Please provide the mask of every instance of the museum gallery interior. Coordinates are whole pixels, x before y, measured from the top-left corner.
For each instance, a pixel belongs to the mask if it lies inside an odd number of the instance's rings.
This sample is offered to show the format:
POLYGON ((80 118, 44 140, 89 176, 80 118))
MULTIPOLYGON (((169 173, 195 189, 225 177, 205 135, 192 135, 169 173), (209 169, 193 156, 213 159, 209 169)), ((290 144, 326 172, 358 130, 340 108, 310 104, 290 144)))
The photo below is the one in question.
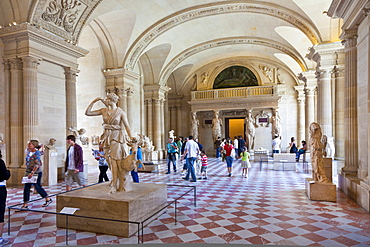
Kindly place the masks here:
MULTIPOLYGON (((197 203, 195 207, 191 192, 178 201, 176 225, 173 204, 152 218, 141 233, 145 243, 225 243, 339 246, 370 246, 370 104, 370 59, 370 0, 271 0, 267 1, 233 0, 0 0, 0 7, 0 149, 7 167, 12 174, 7 183, 8 192, 7 205, 21 204, 23 189, 21 182, 25 172, 25 151, 29 140, 36 139, 46 146, 43 158, 43 186, 50 195, 65 191, 64 166, 68 146, 66 136, 75 135, 83 150, 84 175, 90 184, 96 183, 99 170, 90 149, 98 149, 99 142, 107 141, 106 132, 113 133, 118 127, 107 125, 105 117, 87 113, 93 101, 92 112, 108 106, 104 99, 109 93, 118 95, 117 106, 123 110, 126 129, 119 134, 128 155, 128 144, 135 151, 132 141, 136 135, 145 152, 143 161, 155 164, 153 172, 139 173, 140 182, 109 193, 108 183, 98 184, 56 196, 49 209, 58 213, 64 206, 80 208, 80 215, 89 204, 95 205, 94 216, 103 218, 110 203, 127 203, 126 220, 142 221, 189 186, 197 187, 197 203), (166 174, 167 138, 190 135, 202 144, 209 158, 208 179, 190 183, 181 179, 182 161, 177 162, 177 173, 166 174), (215 157, 215 140, 219 137, 240 136, 245 139, 253 160, 249 178, 241 177, 240 160, 235 160, 233 176, 228 177, 225 163, 215 157), (299 149, 303 139, 308 142, 308 150, 297 164, 289 153, 290 138, 294 136, 299 149), (324 185, 315 178, 316 165, 330 163, 330 181, 324 185), (317 153, 312 134, 316 129, 325 139, 326 151, 317 153), (281 140, 281 154, 272 155, 272 140, 276 134, 281 140), (89 195, 103 193, 89 203, 89 195), (270 161, 262 162, 262 153, 270 161), (152 198, 143 203, 142 198, 152 198)), ((32 212, 41 207, 42 201, 35 201, 29 211, 11 212, 9 239, 14 246, 28 246, 61 245, 65 244, 64 216, 32 212)), ((137 243, 137 228, 127 227, 127 233, 115 232, 116 225, 109 222, 89 228, 80 228, 87 219, 74 217, 68 238, 71 244, 104 244, 137 243)), ((9 229, 7 217, 3 236, 9 229)), ((38 199, 39 195, 31 195, 31 199, 38 199)))

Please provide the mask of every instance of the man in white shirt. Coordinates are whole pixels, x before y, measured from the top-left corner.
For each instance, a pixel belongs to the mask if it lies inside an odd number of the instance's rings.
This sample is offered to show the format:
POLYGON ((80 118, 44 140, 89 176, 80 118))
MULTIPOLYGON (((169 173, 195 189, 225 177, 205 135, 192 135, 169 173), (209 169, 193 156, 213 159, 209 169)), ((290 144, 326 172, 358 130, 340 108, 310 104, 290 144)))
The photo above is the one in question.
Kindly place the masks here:
POLYGON ((281 140, 278 135, 275 135, 275 137, 272 141, 272 145, 273 153, 280 153, 281 140))
POLYGON ((234 135, 233 147, 234 145, 235 153, 235 157, 233 158, 238 159, 239 157, 239 152, 240 154, 238 144, 239 142, 237 137, 235 136, 234 135))
POLYGON ((196 182, 196 176, 194 168, 194 163, 199 153, 199 146, 194 140, 193 136, 189 136, 189 139, 186 143, 186 144, 183 156, 184 158, 187 154, 188 164, 188 171, 184 179, 185 180, 189 180, 189 176, 191 175, 192 179, 191 178, 190 182, 196 182))

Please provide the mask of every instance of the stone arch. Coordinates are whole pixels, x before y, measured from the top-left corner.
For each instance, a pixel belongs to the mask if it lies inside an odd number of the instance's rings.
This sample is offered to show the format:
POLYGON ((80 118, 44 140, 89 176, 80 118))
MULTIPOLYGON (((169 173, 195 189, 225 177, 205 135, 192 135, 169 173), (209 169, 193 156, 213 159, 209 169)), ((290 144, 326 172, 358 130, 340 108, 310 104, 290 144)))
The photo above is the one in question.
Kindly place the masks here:
POLYGON ((275 4, 262 2, 250 3, 252 2, 242 3, 239 1, 228 1, 217 3, 204 5, 200 5, 196 8, 190 8, 177 12, 158 21, 142 33, 134 42, 129 49, 123 65, 127 70, 132 70, 134 67, 141 54, 149 44, 159 36, 168 30, 185 22, 198 18, 200 18, 212 15, 238 13, 236 12, 256 13, 271 16, 285 21, 301 30, 313 44, 317 44, 321 42, 320 34, 314 24, 301 15, 281 6, 275 4))
POLYGON ((238 44, 251 44, 271 47, 276 49, 292 57, 299 65, 303 71, 307 71, 307 66, 304 60, 297 51, 285 45, 276 42, 272 40, 265 39, 254 37, 232 37, 230 38, 218 39, 199 44, 189 48, 181 52, 175 56, 173 58, 166 66, 162 71, 160 77, 160 81, 166 82, 168 77, 176 67, 178 65, 187 58, 199 52, 221 46, 225 45, 238 44))

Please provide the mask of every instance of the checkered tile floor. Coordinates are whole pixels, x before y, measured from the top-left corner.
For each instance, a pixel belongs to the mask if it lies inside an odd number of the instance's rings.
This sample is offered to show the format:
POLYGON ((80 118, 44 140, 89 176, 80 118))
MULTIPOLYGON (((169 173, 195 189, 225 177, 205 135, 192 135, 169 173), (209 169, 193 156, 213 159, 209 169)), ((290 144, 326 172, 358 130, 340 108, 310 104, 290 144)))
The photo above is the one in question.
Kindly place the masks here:
MULTIPOLYGON (((208 180, 199 180, 195 183, 184 181, 179 173, 166 175, 166 165, 162 162, 158 173, 139 173, 141 182, 192 185, 197 186, 197 206, 193 206, 192 193, 179 201, 177 218, 178 222, 176 226, 174 220, 174 208, 170 208, 158 218, 151 222, 144 230, 144 243, 212 243, 292 245, 311 246, 370 246, 370 214, 337 189, 337 202, 321 202, 308 200, 304 188, 304 178, 311 176, 301 171, 277 171, 272 169, 272 164, 264 166, 261 172, 259 164, 252 164, 249 178, 243 178, 241 174, 240 161, 234 161, 234 169, 232 177, 227 176, 226 164, 215 158, 209 158, 208 180)), ((6 223, 3 236, 11 241, 11 246, 58 246, 65 245, 65 230, 56 228, 54 215, 34 212, 16 212, 11 209, 10 222, 10 236, 8 236, 6 223)), ((81 231, 69 230, 69 245, 111 244, 137 244, 137 236, 125 238, 81 231)), ((22 202, 22 189, 16 189, 8 188, 8 205, 13 205, 22 202)), ((44 187, 49 194, 54 194, 65 190, 65 183, 60 183, 54 186, 44 187)), ((89 184, 97 182, 98 171, 97 167, 89 166, 89 184)), ((31 209, 44 210, 41 206, 44 200, 40 200, 30 204, 31 209)), ((169 197, 174 197, 181 192, 169 187, 169 197)), ((46 209, 55 212, 55 202, 46 209)), ((39 195, 33 194, 30 200, 39 198, 39 195)), ((178 164, 178 171, 181 171, 182 164, 178 164)))

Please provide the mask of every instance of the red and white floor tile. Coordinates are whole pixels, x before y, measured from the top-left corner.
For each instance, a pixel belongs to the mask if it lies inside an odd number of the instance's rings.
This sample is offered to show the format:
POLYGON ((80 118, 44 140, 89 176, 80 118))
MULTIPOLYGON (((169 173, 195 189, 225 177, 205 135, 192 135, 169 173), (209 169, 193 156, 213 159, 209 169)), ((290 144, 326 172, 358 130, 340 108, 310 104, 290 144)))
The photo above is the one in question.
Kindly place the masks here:
MULTIPOLYGON (((178 204, 177 222, 175 226, 173 207, 168 208, 166 212, 149 224, 144 230, 144 243, 219 243, 242 244, 296 245, 305 246, 370 246, 370 214, 337 189, 337 202, 328 202, 310 201, 305 194, 304 178, 311 175, 301 172, 272 170, 272 165, 264 165, 261 172, 259 164, 252 164, 249 178, 243 178, 241 174, 240 161, 235 161, 233 175, 227 176, 226 164, 215 158, 209 158, 208 180, 199 180, 195 183, 184 181, 179 172, 166 175, 167 167, 163 161, 158 173, 139 173, 140 182, 189 185, 196 186, 197 194, 197 206, 194 206, 192 193, 180 200, 178 204)), ((65 229, 57 228, 55 224, 55 215, 30 211, 16 212, 11 209, 10 222, 10 233, 8 237, 6 223, 3 236, 11 241, 10 246, 65 246, 65 229)), ((137 244, 137 235, 126 238, 88 232, 69 230, 68 244, 73 245, 112 244, 137 244)), ((7 206, 22 202, 22 188, 14 189, 8 188, 7 206)), ((55 202, 45 209, 41 207, 43 199, 30 204, 30 209, 45 210, 55 212, 55 202)), ((50 195, 58 193, 65 190, 65 183, 60 183, 54 186, 44 187, 50 195)), ((97 182, 98 171, 97 167, 89 166, 89 184, 97 182)), ((169 198, 178 196, 184 190, 178 187, 168 186, 169 198)), ((32 194, 31 200, 40 196, 32 194)), ((182 164, 178 164, 178 171, 182 169, 182 164)))

